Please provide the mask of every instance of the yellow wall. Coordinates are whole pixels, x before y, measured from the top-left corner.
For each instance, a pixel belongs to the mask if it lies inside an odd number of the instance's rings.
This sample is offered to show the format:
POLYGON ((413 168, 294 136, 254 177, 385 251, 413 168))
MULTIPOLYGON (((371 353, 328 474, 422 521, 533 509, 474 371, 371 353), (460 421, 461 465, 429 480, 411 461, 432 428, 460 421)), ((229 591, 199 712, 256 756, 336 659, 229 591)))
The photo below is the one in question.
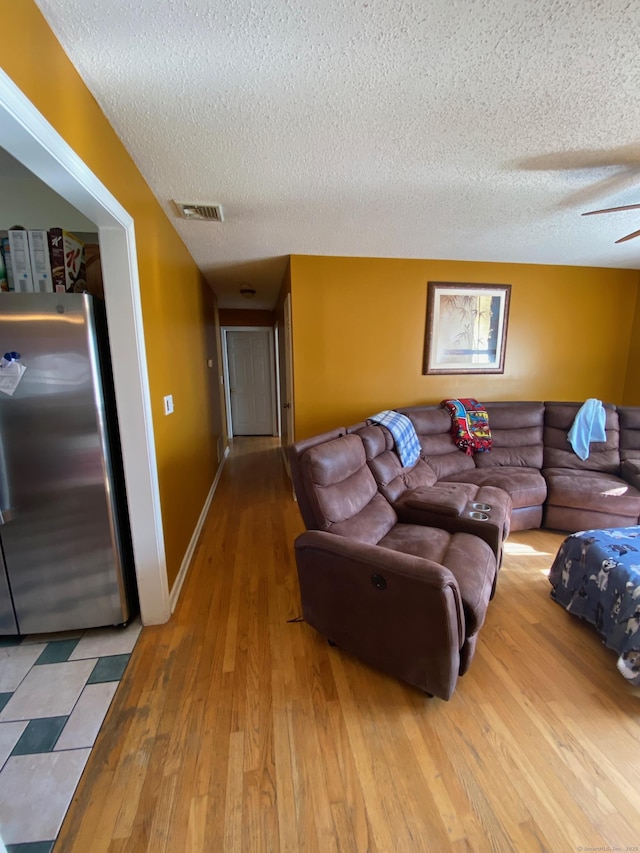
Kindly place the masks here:
POLYGON ((272 311, 257 309, 220 309, 219 315, 221 326, 247 326, 270 327, 274 326, 274 316, 272 311))
POLYGON ((215 474, 217 464, 210 408, 202 404, 209 394, 205 329, 207 313, 202 294, 203 280, 187 250, 93 98, 64 53, 32 0, 0 0, 2 27, 1 67, 112 193, 135 220, 139 274, 155 436, 169 584, 175 579, 215 474), (163 415, 163 395, 172 393, 176 410, 170 418, 163 415))
MULTIPOLYGON (((638 271, 548 266, 417 260, 338 258, 294 255, 291 259, 291 277, 295 379, 295 440, 338 426, 348 426, 382 409, 437 402, 448 397, 474 397, 480 400, 582 400, 591 397, 622 404, 638 284, 638 271), (511 303, 504 375, 423 376, 422 371, 428 281, 512 284, 511 303)), ((640 318, 635 318, 635 342, 640 344, 640 318)))
POLYGON ((639 276, 639 290, 636 302, 631 338, 631 342, 627 367, 625 388, 622 402, 626 405, 631 405, 635 406, 640 405, 640 273, 639 276))

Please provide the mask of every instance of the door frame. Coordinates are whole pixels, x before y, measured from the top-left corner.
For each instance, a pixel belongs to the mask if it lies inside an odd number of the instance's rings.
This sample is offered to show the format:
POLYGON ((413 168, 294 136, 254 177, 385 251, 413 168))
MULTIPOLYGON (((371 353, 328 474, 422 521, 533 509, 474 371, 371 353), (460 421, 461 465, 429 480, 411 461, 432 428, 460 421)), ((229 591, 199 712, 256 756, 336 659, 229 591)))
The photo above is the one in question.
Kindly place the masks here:
POLYGON ((275 365, 276 387, 275 392, 277 427, 277 434, 280 439, 282 438, 281 396, 281 381, 279 359, 281 330, 280 323, 276 320, 273 327, 274 340, 273 344, 275 365))
POLYGON ((294 443, 295 439, 295 417, 294 394, 293 353, 292 305, 291 302, 291 294, 289 291, 286 296, 284 303, 284 350, 285 372, 285 393, 289 406, 287 410, 287 439, 290 444, 294 443))
POLYGON ((109 327, 113 371, 138 592, 142 622, 146 625, 166 622, 171 615, 154 436, 139 284, 134 221, 130 215, 4 71, 0 68, 0 145, 41 180, 94 222, 98 228, 105 296, 105 305, 109 327))
POLYGON ((267 334, 269 346, 269 357, 272 388, 271 399, 271 410, 272 436, 278 436, 278 429, 275 394, 276 390, 275 356, 274 351, 274 338, 272 326, 221 326, 225 401, 228 436, 231 440, 234 436, 232 418, 229 373, 228 353, 227 332, 262 332, 267 334))

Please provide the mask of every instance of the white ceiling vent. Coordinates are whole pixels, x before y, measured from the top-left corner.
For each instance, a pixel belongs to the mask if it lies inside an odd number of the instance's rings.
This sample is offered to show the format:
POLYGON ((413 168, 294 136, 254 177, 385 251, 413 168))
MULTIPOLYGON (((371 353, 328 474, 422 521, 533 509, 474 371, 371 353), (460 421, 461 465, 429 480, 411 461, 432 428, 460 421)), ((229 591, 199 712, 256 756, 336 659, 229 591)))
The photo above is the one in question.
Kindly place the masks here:
POLYGON ((223 213, 220 205, 216 204, 182 203, 184 202, 174 202, 182 218, 193 220, 203 220, 215 222, 223 222, 223 213))

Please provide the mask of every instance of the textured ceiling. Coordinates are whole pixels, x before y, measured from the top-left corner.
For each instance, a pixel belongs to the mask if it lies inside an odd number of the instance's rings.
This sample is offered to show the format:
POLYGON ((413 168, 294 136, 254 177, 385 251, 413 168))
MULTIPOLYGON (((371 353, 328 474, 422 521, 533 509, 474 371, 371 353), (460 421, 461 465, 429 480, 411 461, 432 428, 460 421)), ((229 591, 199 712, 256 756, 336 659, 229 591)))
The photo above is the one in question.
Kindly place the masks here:
POLYGON ((639 0, 245 0, 35 0, 176 227, 224 307, 249 307, 238 294, 240 283, 250 282, 259 292, 251 307, 272 307, 289 253, 354 256, 455 259, 640 268, 640 238, 617 246, 613 241, 640 227, 640 210, 582 218, 582 210, 640 202, 640 63, 638 59, 639 0), (221 203, 226 220, 221 224, 180 220, 170 200, 221 203))

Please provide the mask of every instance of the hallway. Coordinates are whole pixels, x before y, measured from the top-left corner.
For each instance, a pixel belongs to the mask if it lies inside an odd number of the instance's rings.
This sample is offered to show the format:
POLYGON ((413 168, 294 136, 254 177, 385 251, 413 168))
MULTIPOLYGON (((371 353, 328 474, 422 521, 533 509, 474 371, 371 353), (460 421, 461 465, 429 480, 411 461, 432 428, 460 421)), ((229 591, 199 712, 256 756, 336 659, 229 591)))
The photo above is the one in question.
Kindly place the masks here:
POLYGON ((604 648, 590 627, 576 621, 550 600, 546 571, 564 535, 545 530, 512 535, 474 662, 449 703, 426 696, 349 658, 296 618, 300 610, 292 544, 302 526, 276 438, 235 439, 176 612, 168 625, 144 628, 79 785, 55 848, 56 853, 118 852, 229 853, 236 851, 435 851, 567 851, 589 846, 637 844, 640 837, 640 798, 635 781, 640 750, 639 690, 630 687, 615 669, 615 654, 604 648))

